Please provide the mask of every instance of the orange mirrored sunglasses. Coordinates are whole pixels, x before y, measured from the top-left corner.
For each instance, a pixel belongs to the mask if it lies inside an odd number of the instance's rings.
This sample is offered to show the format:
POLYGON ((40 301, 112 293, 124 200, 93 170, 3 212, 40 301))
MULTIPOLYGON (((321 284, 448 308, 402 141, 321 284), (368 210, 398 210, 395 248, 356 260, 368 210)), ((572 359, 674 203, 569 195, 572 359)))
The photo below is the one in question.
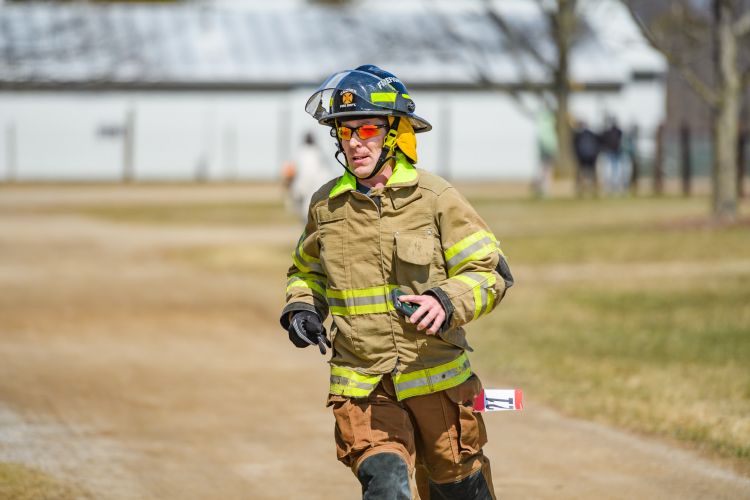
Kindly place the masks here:
POLYGON ((342 140, 350 140, 354 131, 361 140, 366 140, 376 136, 380 128, 386 128, 388 124, 365 124, 354 128, 343 126, 338 126, 337 129, 338 137, 342 140))

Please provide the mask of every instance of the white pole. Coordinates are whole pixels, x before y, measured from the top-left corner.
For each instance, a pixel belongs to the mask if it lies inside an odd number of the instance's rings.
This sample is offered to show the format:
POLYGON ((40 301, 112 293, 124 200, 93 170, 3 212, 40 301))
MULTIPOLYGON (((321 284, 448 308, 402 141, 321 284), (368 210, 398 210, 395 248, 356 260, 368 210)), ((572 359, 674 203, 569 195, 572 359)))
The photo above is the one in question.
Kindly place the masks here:
POLYGON ((17 173, 17 139, 16 126, 15 122, 10 122, 6 128, 6 170, 7 174, 6 182, 15 182, 17 173))

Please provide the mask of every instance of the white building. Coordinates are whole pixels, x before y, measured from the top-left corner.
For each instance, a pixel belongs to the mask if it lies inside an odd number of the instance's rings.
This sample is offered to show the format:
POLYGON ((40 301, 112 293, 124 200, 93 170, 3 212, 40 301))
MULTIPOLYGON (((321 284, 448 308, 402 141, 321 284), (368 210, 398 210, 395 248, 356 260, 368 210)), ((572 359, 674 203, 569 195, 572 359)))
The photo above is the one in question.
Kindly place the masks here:
MULTIPOLYGON (((406 84, 417 105, 417 113, 432 122, 434 131, 419 136, 420 166, 454 179, 527 179, 534 175, 538 164, 534 118, 526 108, 539 107, 527 85, 545 86, 551 79, 548 70, 516 51, 492 17, 499 12, 513 27, 531 33, 543 31, 543 19, 532 2, 507 0, 481 1, 390 0, 353 2, 351 7, 326 7, 297 0, 249 1, 206 4, 2 4, 0 12, 0 180, 116 180, 128 176, 139 180, 240 179, 274 179, 307 130, 314 130, 326 148, 333 139, 304 112, 305 100, 329 73, 371 62, 398 75, 406 84)), ((663 119, 666 62, 646 44, 624 8, 616 0, 590 0, 581 4, 586 28, 572 55, 572 78, 581 89, 572 99, 573 113, 595 127, 601 125, 605 115, 615 115, 624 130, 635 124, 646 138, 663 119)), ((537 42, 545 58, 554 56, 553 47, 537 42)))

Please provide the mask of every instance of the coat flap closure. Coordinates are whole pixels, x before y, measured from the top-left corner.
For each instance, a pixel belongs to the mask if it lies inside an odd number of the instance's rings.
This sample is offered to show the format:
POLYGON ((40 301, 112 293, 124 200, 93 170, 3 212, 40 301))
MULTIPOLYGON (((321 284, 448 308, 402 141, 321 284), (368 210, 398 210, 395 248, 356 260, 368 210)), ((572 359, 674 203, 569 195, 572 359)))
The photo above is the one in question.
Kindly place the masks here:
POLYGON ((344 219, 346 216, 346 205, 339 203, 332 203, 329 199, 328 203, 317 207, 317 220, 319 224, 323 224, 344 219))
POLYGON ((399 259, 406 262, 418 265, 427 265, 431 263, 433 252, 433 238, 429 236, 421 234, 402 234, 396 233, 396 252, 399 259))
POLYGON ((422 198, 422 194, 420 190, 407 187, 403 188, 391 189, 388 191, 392 201, 394 209, 398 210, 422 198))

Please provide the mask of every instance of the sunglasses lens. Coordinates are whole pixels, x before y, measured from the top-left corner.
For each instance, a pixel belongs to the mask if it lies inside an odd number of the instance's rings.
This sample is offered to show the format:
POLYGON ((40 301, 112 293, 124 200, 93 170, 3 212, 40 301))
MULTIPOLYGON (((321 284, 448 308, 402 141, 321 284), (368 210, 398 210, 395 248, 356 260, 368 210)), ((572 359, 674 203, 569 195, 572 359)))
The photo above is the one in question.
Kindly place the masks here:
POLYGON ((347 127, 338 127, 338 134, 340 139, 343 140, 350 140, 352 135, 352 129, 347 127))
POLYGON ((373 137, 377 135, 378 131, 378 127, 374 125, 364 125, 358 128, 358 134, 361 139, 368 139, 373 137))

